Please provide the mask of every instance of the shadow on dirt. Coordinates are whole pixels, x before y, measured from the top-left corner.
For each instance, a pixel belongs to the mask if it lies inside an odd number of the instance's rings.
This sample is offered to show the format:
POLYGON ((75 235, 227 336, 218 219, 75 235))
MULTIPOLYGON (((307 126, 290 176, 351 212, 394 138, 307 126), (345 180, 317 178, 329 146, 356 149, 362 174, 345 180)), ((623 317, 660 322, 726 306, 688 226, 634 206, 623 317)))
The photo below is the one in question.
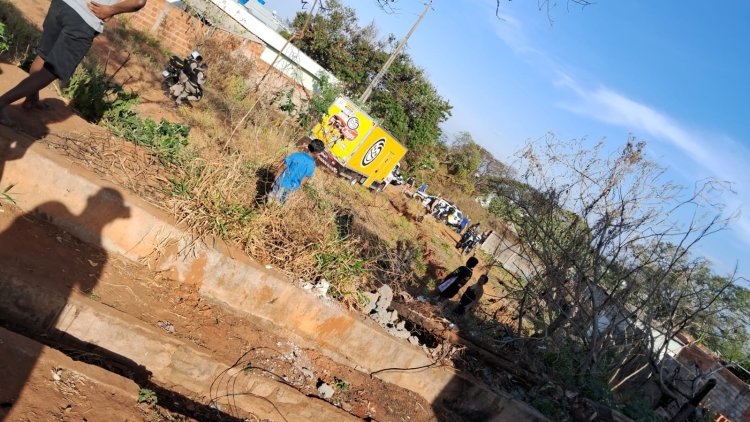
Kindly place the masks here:
POLYGON ((48 98, 41 101, 47 108, 43 110, 25 110, 20 104, 8 106, 6 110, 11 119, 16 123, 16 127, 12 128, 0 125, 0 182, 2 182, 6 162, 23 158, 27 150, 37 141, 51 133, 48 125, 68 119, 74 113, 62 100, 54 98, 48 98))
POLYGON ((264 165, 257 169, 255 173, 256 179, 256 192, 254 200, 254 203, 256 207, 266 204, 268 194, 271 192, 275 179, 275 168, 271 165, 264 165))
POLYGON ((101 245, 101 234, 104 227, 114 221, 130 218, 130 208, 126 206, 120 193, 114 189, 104 188, 87 199, 86 206, 80 214, 74 214, 63 204, 55 201, 43 203, 30 212, 18 217, 8 224, 0 234, 0 325, 42 344, 19 361, 5 362, 0 367, 0 419, 4 419, 13 409, 13 405, 23 391, 44 345, 57 349, 76 360, 97 366, 131 379, 141 386, 155 392, 160 406, 172 412, 204 420, 237 421, 241 420, 151 382, 149 370, 115 352, 73 337, 57 328, 70 309, 69 298, 74 294, 83 294, 93 301, 98 301, 95 291, 108 261, 108 255, 101 245), (55 227, 79 227, 76 237, 55 227), (87 221, 88 230, 80 230, 79 221, 87 221))

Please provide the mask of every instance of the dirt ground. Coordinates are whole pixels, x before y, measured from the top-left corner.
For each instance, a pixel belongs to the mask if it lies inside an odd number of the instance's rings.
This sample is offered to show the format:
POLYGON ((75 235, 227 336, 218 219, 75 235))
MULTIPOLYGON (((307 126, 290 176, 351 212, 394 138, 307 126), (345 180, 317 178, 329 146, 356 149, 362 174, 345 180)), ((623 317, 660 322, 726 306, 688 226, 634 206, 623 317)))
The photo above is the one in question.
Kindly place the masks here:
MULTIPOLYGON (((414 393, 379 380, 334 362, 312 349, 302 349, 284 338, 284 333, 270 333, 255 327, 246 321, 200 299, 196 286, 174 282, 141 266, 114 256, 108 256, 101 250, 81 242, 35 215, 23 214, 14 206, 4 205, 0 209, 0 259, 3 276, 33 277, 44 274, 44 286, 65 295, 72 291, 109 306, 116 312, 123 312, 163 329, 165 336, 174 336, 191 342, 204 349, 218 360, 226 362, 249 361, 255 367, 289 380, 305 395, 318 395, 316 386, 320 381, 336 387, 337 391, 329 402, 361 418, 371 417, 384 421, 400 421, 405 414, 412 421, 434 421, 431 405, 414 393)), ((30 384, 24 388, 42 388, 30 384)), ((57 400, 51 396, 44 401, 57 400)))
POLYGON ((25 388, 10 410, 4 406, 0 407, 0 419, 11 421, 98 421, 111 420, 113 414, 124 420, 154 420, 158 409, 147 403, 138 403, 139 388, 135 383, 99 368, 75 361, 60 352, 46 347, 41 349, 39 345, 25 338, 0 329, 0 353, 3 357, 3 367, 0 371, 4 377, 0 393, 13 382, 13 371, 33 363, 35 368, 25 377, 25 388))

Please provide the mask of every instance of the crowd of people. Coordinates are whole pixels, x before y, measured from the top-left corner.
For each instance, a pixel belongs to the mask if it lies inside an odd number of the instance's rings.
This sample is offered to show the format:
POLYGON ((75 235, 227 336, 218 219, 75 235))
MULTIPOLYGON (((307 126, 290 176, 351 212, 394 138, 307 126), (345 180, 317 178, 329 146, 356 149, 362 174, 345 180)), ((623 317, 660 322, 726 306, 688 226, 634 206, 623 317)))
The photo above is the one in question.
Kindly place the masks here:
MULTIPOLYGON (((471 219, 462 213, 448 201, 439 195, 431 196, 427 194, 428 184, 423 182, 411 196, 417 198, 422 198, 422 203, 426 210, 425 216, 430 215, 452 227, 455 232, 462 236, 455 246, 462 254, 471 252, 478 245, 482 244, 491 234, 492 230, 481 232, 479 222, 470 225, 471 219), (450 214, 461 216, 450 219, 450 214)), ((472 278, 474 269, 478 264, 478 259, 473 256, 467 260, 466 264, 457 268, 446 276, 436 288, 435 297, 440 306, 441 311, 445 310, 447 305, 472 278)), ((484 286, 489 280, 488 274, 481 274, 476 283, 467 288, 461 296, 458 303, 452 311, 455 315, 462 316, 477 306, 484 293, 484 286)), ((416 176, 410 176, 405 183, 403 192, 407 193, 416 186, 416 176)))

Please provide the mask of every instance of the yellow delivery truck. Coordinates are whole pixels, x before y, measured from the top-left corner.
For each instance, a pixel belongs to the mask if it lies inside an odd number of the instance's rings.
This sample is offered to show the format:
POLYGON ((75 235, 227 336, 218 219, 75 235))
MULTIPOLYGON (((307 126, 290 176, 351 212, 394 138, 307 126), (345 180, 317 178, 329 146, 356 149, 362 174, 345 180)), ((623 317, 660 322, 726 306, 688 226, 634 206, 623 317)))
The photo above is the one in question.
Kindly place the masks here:
POLYGON ((360 183, 367 187, 384 187, 390 180, 389 176, 408 150, 373 119, 347 98, 340 97, 335 100, 322 120, 313 130, 312 136, 323 141, 327 148, 321 158, 327 166, 342 176, 348 178, 354 183, 360 183))

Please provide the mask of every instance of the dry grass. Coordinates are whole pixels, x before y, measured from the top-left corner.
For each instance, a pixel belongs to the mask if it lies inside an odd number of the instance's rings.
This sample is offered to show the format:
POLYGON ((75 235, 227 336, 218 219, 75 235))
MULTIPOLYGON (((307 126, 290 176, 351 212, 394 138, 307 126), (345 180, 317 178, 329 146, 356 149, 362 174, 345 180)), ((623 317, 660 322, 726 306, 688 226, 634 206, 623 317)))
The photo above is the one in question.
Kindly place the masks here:
MULTIPOLYGON (((194 158, 178 166, 163 167, 151 156, 135 147, 130 155, 109 153, 109 142, 95 142, 96 148, 67 138, 63 143, 69 154, 80 156, 104 173, 113 172, 109 177, 145 196, 156 204, 171 210, 181 224, 201 238, 219 237, 237 246, 256 259, 287 273, 294 280, 315 281, 324 278, 331 282, 333 295, 351 306, 360 298, 358 292, 383 283, 391 284, 396 290, 425 288, 426 282, 461 264, 466 259, 456 254, 451 241, 435 235, 446 227, 429 221, 418 224, 417 220, 424 212, 419 203, 399 194, 399 187, 391 187, 387 194, 376 194, 360 186, 353 186, 319 168, 311 184, 293 196, 284 208, 262 205, 259 201, 273 171, 283 157, 302 148, 300 127, 273 103, 273 96, 237 77, 237 69, 252 72, 252 63, 228 53, 233 46, 217 46, 204 49, 210 68, 211 87, 201 102, 175 111, 180 121, 191 126, 190 149, 196 154, 194 158), (238 129, 231 142, 227 139, 246 113, 249 117, 238 129)), ((135 53, 133 60, 138 67, 146 55, 135 53)), ((440 187, 448 195, 450 182, 440 187)), ((467 200, 466 209, 474 202, 467 200)))

